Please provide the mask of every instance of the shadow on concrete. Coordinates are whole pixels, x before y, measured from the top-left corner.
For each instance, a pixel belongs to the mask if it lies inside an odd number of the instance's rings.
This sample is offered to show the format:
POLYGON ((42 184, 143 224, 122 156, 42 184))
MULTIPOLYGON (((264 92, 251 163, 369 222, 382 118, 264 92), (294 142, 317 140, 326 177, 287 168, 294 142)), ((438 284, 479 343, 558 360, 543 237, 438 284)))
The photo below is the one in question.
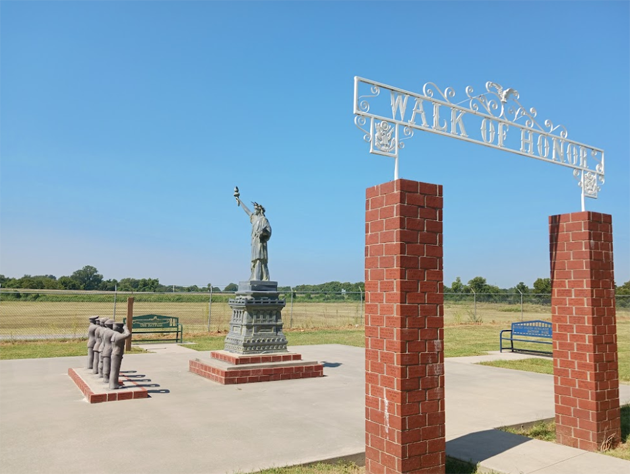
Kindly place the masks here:
POLYGON ((469 474, 476 474, 478 471, 477 465, 463 461, 446 455, 446 473, 469 474))
POLYGON ((134 383, 119 387, 119 390, 129 389, 133 389, 137 387, 142 387, 148 389, 147 393, 151 394, 152 393, 161 394, 170 393, 170 390, 166 389, 157 389, 161 386, 159 384, 149 383, 153 381, 148 378, 147 379, 145 374, 129 375, 130 372, 137 372, 133 371, 123 372, 121 371, 129 381, 134 383))
POLYGON ((143 374, 139 374, 134 370, 127 371, 121 371, 121 374, 124 374, 133 384, 119 387, 124 390, 125 388, 132 389, 135 387, 139 387, 148 388, 147 392, 151 397, 151 394, 167 394, 171 393, 169 389, 160 389, 160 384, 150 383, 152 380, 148 378, 143 374), (134 374, 136 375, 129 375, 134 374))
POLYGON ((469 434, 451 440, 446 442, 446 454, 450 456, 476 464, 532 440, 526 437, 498 430, 486 430, 469 434))
POLYGON ((342 365, 342 363, 334 363, 323 361, 325 362, 322 362, 324 368, 336 368, 342 365))

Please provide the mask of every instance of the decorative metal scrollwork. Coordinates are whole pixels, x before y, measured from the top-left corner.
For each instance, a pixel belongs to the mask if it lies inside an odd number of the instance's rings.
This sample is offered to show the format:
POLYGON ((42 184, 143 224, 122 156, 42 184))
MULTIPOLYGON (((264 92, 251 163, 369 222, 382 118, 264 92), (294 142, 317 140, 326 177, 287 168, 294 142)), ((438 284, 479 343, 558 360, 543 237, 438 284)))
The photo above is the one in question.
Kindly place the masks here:
POLYGON ((354 110, 355 124, 363 133, 363 139, 370 144, 370 152, 396 158, 408 139, 414 136, 415 129, 451 137, 572 168, 579 179, 583 190, 583 196, 596 197, 604 180, 604 150, 568 139, 568 130, 562 125, 556 125, 548 119, 541 123, 537 119, 538 111, 533 107, 527 108, 521 104, 519 91, 490 81, 485 84, 485 92, 476 95, 471 85, 464 88, 467 98, 460 102, 455 102, 456 91, 450 86, 442 90, 433 82, 424 83, 421 94, 407 91, 365 79, 355 78, 354 110), (369 87, 369 93, 359 95, 360 85, 369 87), (467 132, 476 128, 478 135, 473 137, 467 132), (466 122, 479 119, 477 127, 466 122))
POLYGON ((365 117, 357 115, 354 120, 355 124, 360 130, 364 132, 364 138, 363 136, 364 141, 369 142, 367 143, 371 142, 371 132, 362 127, 365 127, 367 121, 365 117))
POLYGON ((377 85, 372 85, 370 89, 372 93, 373 94, 361 96, 359 98, 358 104, 360 109, 364 112, 369 112, 369 102, 367 99, 379 96, 380 94, 380 87, 376 86, 377 85))
POLYGON ((404 140, 408 140, 414 136, 414 131, 411 127, 407 126, 403 127, 403 137, 398 140, 398 147, 401 149, 405 147, 405 145, 404 140))

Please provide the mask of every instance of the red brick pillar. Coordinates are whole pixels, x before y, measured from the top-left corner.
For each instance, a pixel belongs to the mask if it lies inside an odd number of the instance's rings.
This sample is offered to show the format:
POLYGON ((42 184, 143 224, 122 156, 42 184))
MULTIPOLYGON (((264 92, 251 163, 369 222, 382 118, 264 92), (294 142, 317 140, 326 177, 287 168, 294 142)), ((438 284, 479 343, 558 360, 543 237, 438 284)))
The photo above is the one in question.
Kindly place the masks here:
POLYGON ((366 304, 365 330, 366 335, 366 474, 421 473, 444 473, 445 465, 444 358, 443 351, 442 186, 406 180, 395 180, 366 190, 366 256, 365 260, 366 304))
POLYGON ((618 373, 611 216, 593 212, 580 212, 550 217, 550 240, 555 404, 557 439, 559 443, 592 451, 596 450, 606 443, 616 444, 620 438, 620 418, 618 373))

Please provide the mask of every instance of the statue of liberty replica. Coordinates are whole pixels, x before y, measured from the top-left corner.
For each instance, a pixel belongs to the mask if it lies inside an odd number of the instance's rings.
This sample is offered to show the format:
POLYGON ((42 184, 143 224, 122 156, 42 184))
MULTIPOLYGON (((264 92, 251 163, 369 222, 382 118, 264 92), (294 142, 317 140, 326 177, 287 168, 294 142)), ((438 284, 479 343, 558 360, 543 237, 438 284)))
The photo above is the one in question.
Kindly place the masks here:
POLYGON ((279 297, 277 289, 277 282, 271 281, 268 266, 268 242, 271 237, 272 230, 269 222, 265 214, 265 207, 253 201, 254 213, 240 200, 240 193, 237 186, 233 192, 238 206, 243 208, 250 220, 251 226, 251 264, 249 281, 239 281, 239 287, 234 299, 229 299, 229 304, 232 309, 229 333, 225 340, 225 351, 240 354, 259 354, 281 352, 287 352, 287 341, 282 331, 283 326, 281 312, 287 302, 279 297))
POLYGON ((252 203, 256 211, 252 212, 247 207, 240 199, 240 194, 237 186, 235 189, 235 196, 237 203, 245 212, 249 217, 252 225, 251 238, 251 271, 250 280, 269 281, 268 258, 267 242, 269 241, 272 231, 268 220, 265 215, 265 208, 261 205, 255 202, 252 203))

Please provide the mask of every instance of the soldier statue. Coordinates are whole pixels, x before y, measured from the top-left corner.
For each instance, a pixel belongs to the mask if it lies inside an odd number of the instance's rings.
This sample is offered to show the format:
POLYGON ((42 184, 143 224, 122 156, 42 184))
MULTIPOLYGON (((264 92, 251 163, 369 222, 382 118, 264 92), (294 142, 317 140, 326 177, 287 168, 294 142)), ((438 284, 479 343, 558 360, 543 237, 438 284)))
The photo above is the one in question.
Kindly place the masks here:
POLYGON ((87 370, 93 369, 94 352, 93 349, 96 343, 96 339, 95 332, 98 326, 96 322, 99 316, 91 316, 89 317, 88 340, 87 344, 88 352, 87 370))
POLYGON ((93 374, 99 374, 100 356, 100 347, 102 342, 102 338, 103 324, 106 318, 99 317, 95 322, 97 324, 97 328, 95 330, 95 343, 93 349, 93 374))
POLYGON ((119 379, 120 369, 123 357, 126 339, 130 337, 131 333, 124 323, 115 322, 113 328, 114 333, 111 337, 112 346, 111 361, 111 372, 109 378, 109 389, 115 389, 119 388, 119 379))
POLYGON ((111 339, 115 332, 113 328, 115 321, 112 319, 108 319, 104 322, 105 326, 102 330, 102 340, 100 348, 101 352, 102 368, 102 377, 104 382, 108 382, 109 378, 111 365, 112 343, 111 339))

